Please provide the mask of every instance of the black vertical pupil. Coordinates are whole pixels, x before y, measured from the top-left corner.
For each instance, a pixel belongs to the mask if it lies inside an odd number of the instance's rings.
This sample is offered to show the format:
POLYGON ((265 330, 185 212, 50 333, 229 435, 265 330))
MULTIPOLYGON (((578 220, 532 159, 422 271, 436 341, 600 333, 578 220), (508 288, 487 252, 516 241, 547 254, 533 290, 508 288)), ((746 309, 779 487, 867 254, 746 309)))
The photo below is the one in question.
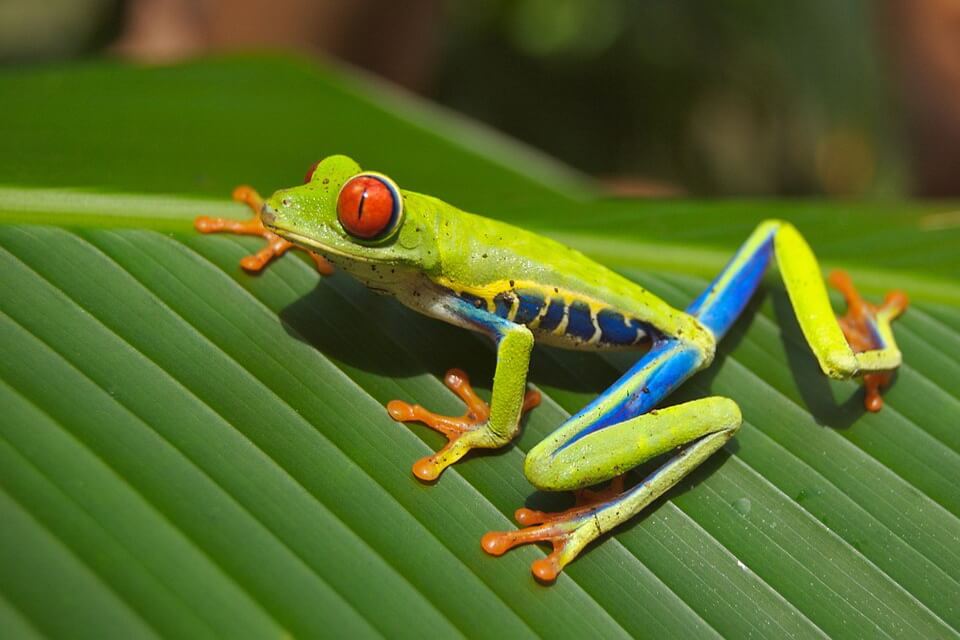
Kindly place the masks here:
POLYGON ((363 218, 362 217, 364 207, 368 194, 366 186, 363 191, 359 200, 357 214, 358 220, 363 218))

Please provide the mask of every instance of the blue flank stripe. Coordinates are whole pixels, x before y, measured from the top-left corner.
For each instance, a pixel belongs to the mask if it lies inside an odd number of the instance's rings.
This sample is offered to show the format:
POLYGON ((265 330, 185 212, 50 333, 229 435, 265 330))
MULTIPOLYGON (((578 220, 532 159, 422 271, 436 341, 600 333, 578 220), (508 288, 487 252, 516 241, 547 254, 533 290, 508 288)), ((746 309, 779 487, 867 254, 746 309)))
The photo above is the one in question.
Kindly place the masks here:
POLYGON ((553 298, 551 301, 547 311, 542 318, 538 326, 542 331, 552 331, 559 325, 562 320, 564 311, 564 304, 561 299, 553 298))
POLYGON ((568 322, 565 332, 568 335, 576 337, 586 341, 590 339, 596 331, 592 318, 589 306, 585 303, 581 301, 575 301, 571 303, 568 312, 568 322))
POLYGON ((517 292, 519 297, 518 310, 514 320, 515 322, 526 325, 533 321, 539 314, 545 303, 544 297, 537 292, 526 290, 521 290, 517 292))
POLYGON ((636 331, 636 341, 639 341, 644 338, 654 338, 660 335, 658 331, 647 324, 635 319, 631 319, 630 324, 636 331))
POLYGON ((505 319, 508 318, 512 305, 512 296, 505 292, 497 294, 494 298, 495 309, 494 313, 498 316, 505 319))
POLYGON ((613 345, 630 345, 637 341, 638 335, 638 327, 628 325, 623 315, 615 311, 608 309, 602 309, 597 316, 597 323, 601 331, 601 342, 613 345))

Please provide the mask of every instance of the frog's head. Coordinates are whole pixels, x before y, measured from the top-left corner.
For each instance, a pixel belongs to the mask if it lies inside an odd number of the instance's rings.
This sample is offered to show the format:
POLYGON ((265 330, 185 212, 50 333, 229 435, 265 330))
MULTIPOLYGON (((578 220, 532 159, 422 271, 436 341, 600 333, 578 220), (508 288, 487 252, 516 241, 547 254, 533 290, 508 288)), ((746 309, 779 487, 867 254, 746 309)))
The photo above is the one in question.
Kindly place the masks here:
POLYGON ((390 178, 382 174, 362 170, 356 162, 346 156, 336 155, 325 158, 310 168, 303 185, 278 191, 266 201, 261 212, 261 219, 266 227, 289 241, 318 253, 350 271, 369 264, 408 266, 421 270, 429 270, 437 255, 432 237, 426 233, 432 226, 417 207, 406 207, 407 197, 390 178))

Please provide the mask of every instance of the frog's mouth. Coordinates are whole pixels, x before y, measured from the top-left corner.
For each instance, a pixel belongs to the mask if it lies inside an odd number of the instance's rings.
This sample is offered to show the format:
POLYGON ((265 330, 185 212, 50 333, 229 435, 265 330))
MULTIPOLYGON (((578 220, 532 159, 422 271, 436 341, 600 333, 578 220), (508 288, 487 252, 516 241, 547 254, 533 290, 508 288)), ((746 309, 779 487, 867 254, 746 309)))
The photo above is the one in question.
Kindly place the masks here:
POLYGON ((336 250, 328 246, 323 245, 310 238, 282 228, 268 225, 264 225, 272 232, 284 239, 310 251, 318 253, 326 257, 329 255, 347 258, 352 257, 347 254, 336 250))
POLYGON ((344 254, 320 245, 311 239, 295 233, 278 226, 276 211, 264 202, 259 214, 259 218, 264 228, 282 238, 310 252, 313 256, 319 272, 324 275, 330 275, 334 272, 335 262, 330 255, 339 256, 344 254))
POLYGON ((315 241, 307 237, 295 233, 278 225, 277 220, 277 212, 264 202, 258 217, 266 229, 282 238, 298 245, 319 251, 328 252, 329 248, 318 245, 315 241))

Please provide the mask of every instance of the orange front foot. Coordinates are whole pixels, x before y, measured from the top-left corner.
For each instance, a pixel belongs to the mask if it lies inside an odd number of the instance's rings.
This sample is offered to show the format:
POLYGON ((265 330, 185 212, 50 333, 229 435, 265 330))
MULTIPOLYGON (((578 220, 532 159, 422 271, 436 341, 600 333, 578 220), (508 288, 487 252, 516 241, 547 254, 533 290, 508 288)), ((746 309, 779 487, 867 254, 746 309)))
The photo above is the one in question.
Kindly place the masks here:
POLYGON ((608 488, 601 491, 583 490, 576 492, 576 505, 572 508, 552 514, 520 507, 515 513, 515 518, 524 528, 515 531, 501 532, 488 532, 481 540, 481 547, 491 555, 500 556, 516 546, 538 542, 550 543, 554 549, 547 556, 532 563, 531 571, 538 580, 549 583, 555 580, 564 566, 571 562, 587 544, 602 533, 593 513, 615 504, 624 492, 624 475, 613 479, 608 488))
MULTIPOLYGON (((444 434, 448 439, 448 443, 434 455, 425 457, 417 461, 412 468, 414 475, 425 481, 436 480, 445 468, 459 460, 472 448, 493 448, 506 443, 486 428, 490 412, 489 404, 480 398, 474 391, 466 373, 458 369, 451 369, 444 375, 444 382, 466 405, 465 413, 458 417, 438 415, 420 406, 397 400, 387 403, 387 411, 394 420, 401 422, 420 422, 444 434)), ((538 405, 541 399, 540 392, 530 390, 525 394, 522 411, 526 412, 538 405)))
MULTIPOLYGON (((828 280, 831 285, 843 294, 847 305, 847 313, 837 320, 851 348, 856 352, 860 352, 882 348, 874 327, 878 324, 884 323, 889 324, 908 307, 908 297, 903 291, 895 290, 887 293, 881 305, 873 305, 862 298, 846 272, 838 270, 830 274, 828 280)), ((885 371, 863 374, 865 394, 864 404, 866 409, 872 412, 878 412, 884 404, 879 389, 888 385, 893 373, 885 371)))
MULTIPOLYGON (((198 216, 194 222, 195 229, 202 233, 231 233, 241 235, 255 235, 263 237, 267 242, 266 246, 255 254, 243 258, 240 263, 245 270, 254 273, 261 271, 273 258, 281 256, 292 248, 299 248, 265 228, 260 219, 260 213, 264 204, 262 197, 250 186, 238 186, 231 196, 236 201, 246 204, 254 213, 254 217, 244 222, 228 218, 213 218, 206 216, 198 216)), ((329 275, 333 273, 333 266, 323 257, 308 251, 321 275, 329 275)))

